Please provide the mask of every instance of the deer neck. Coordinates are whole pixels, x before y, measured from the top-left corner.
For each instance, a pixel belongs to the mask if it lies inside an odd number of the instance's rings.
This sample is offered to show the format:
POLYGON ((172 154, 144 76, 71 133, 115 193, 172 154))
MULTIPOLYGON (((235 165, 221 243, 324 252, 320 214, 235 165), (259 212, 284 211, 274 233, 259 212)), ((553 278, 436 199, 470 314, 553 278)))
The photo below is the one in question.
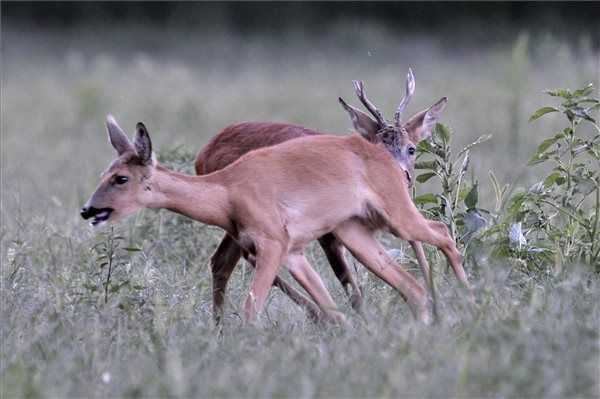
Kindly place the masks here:
POLYGON ((172 171, 158 164, 152 178, 152 184, 147 188, 153 191, 152 195, 153 200, 149 207, 154 208, 164 208, 206 224, 217 226, 229 232, 232 230, 227 189, 210 177, 204 176, 192 176, 172 171))

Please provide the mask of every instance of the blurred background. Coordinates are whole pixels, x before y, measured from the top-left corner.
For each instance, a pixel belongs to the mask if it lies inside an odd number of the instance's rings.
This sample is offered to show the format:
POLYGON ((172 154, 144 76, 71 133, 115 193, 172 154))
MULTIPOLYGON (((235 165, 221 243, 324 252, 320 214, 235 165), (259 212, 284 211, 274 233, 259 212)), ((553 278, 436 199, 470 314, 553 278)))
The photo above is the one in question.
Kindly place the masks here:
POLYGON ((543 90, 556 87, 577 87, 600 81, 600 7, 595 3, 294 3, 24 3, 2 2, 2 158, 3 184, 13 189, 3 191, 3 212, 13 205, 25 211, 48 206, 48 198, 74 222, 78 215, 72 211, 82 204, 96 183, 98 173, 114 155, 105 138, 104 120, 107 113, 113 113, 122 126, 132 132, 136 121, 145 121, 158 150, 180 145, 191 152, 199 150, 208 139, 230 123, 248 120, 293 122, 326 132, 348 134, 351 123, 337 102, 338 95, 356 105, 351 80, 364 79, 368 95, 390 118, 402 94, 405 74, 409 66, 415 71, 417 91, 408 112, 418 112, 443 96, 449 96, 449 105, 441 121, 454 130, 458 147, 488 132, 494 138, 475 152, 471 160, 484 177, 492 167, 502 179, 528 179, 520 170, 537 141, 535 132, 553 129, 552 118, 528 125, 529 114, 549 101, 543 90))
MULTIPOLYGON (((259 330, 241 326, 241 305, 252 277, 251 268, 241 261, 228 287, 225 329, 214 328, 209 260, 223 232, 169 212, 148 210, 104 230, 92 230, 78 212, 98 182, 98 177, 115 155, 106 138, 105 117, 110 112, 131 135, 137 121, 145 122, 161 159, 170 166, 190 171, 194 154, 226 125, 246 120, 291 122, 334 134, 349 134, 351 122, 336 100, 340 96, 357 107, 351 80, 364 80, 368 95, 390 119, 403 93, 407 68, 413 67, 417 90, 407 113, 420 111, 446 95, 450 101, 440 121, 452 129, 454 154, 481 135, 492 134, 492 139, 472 149, 469 184, 478 179, 481 204, 494 204, 488 170, 519 193, 545 174, 540 166, 525 167, 537 144, 565 127, 562 115, 552 114, 530 124, 527 119, 538 108, 559 103, 543 90, 561 87, 573 89, 600 82, 600 3, 278 3, 153 3, 118 2, 20 3, 1 1, 0 360, 0 397, 40 398, 241 397, 598 397, 598 336, 600 293, 598 278, 565 264, 566 279, 553 279, 548 270, 532 275, 523 261, 466 259, 466 266, 481 306, 471 307, 435 250, 429 258, 436 271, 436 289, 442 321, 432 329, 416 324, 400 296, 349 258, 366 300, 363 317, 354 313, 319 248, 313 245, 306 252, 353 328, 313 324, 277 290, 273 290, 259 330)), ((382 234, 381 241, 416 276, 416 265, 404 259, 406 244, 382 234)), ((419 194, 430 191, 433 179, 416 187, 419 194)), ((587 123, 576 134, 592 134, 587 123)))

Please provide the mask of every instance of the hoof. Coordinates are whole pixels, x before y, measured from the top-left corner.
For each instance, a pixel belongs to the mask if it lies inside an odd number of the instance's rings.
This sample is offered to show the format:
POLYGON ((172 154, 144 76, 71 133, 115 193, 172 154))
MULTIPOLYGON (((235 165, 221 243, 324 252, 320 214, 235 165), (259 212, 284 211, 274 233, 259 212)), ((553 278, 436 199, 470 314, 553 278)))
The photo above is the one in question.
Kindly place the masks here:
POLYGON ((473 291, 470 289, 469 288, 467 295, 467 299, 470 304, 474 306, 477 306, 476 298, 473 291))
POLYGON ((363 299, 361 294, 359 293, 353 293, 349 298, 351 306, 354 310, 360 313, 362 311, 362 307, 363 299))
POLYGON ((418 308, 415 313, 417 320, 421 323, 427 326, 431 325, 434 321, 433 312, 433 301, 428 297, 418 308))
POLYGON ((329 310, 327 313, 327 320, 333 324, 339 325, 340 326, 347 327, 350 325, 349 324, 345 316, 341 311, 335 310, 329 310))
POLYGON ((420 312, 417 319, 421 323, 427 326, 428 326, 432 325, 434 320, 433 319, 432 313, 428 308, 427 310, 420 312))

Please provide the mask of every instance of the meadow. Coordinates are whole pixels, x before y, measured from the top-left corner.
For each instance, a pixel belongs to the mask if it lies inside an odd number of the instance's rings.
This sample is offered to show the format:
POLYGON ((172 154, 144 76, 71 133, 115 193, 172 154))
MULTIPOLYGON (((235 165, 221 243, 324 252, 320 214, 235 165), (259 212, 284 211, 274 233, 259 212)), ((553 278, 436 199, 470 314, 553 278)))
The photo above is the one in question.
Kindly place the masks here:
MULTIPOLYGON (((79 210, 98 182, 98 176, 114 155, 104 128, 105 115, 111 112, 130 134, 138 120, 146 123, 163 163, 191 173, 194 154, 227 124, 247 120, 292 122, 335 134, 349 134, 351 124, 336 100, 339 95, 356 106, 351 80, 364 79, 369 96, 389 116, 402 95, 407 67, 414 69, 417 91, 408 112, 417 112, 446 95, 450 100, 441 122, 451 127, 456 151, 485 133, 493 138, 472 149, 466 181, 479 183, 479 203, 493 208, 494 192, 487 174, 490 169, 501 183, 511 183, 511 192, 525 191, 548 171, 546 166, 526 166, 540 141, 565 127, 561 117, 551 115, 529 124, 529 115, 552 100, 542 91, 558 87, 577 88, 600 83, 600 55, 585 37, 567 41, 553 35, 518 34, 513 41, 497 44, 430 36, 398 36, 374 25, 338 25, 319 38, 298 32, 284 32, 279 36, 169 32, 161 34, 140 26, 129 30, 90 28, 81 32, 38 31, 10 25, 2 27, 1 270, 0 377, 2 397, 524 397, 599 397, 600 281, 597 270, 584 262, 531 270, 522 261, 468 256, 465 265, 476 292, 477 306, 469 305, 441 257, 432 252, 440 320, 431 328, 416 323, 399 295, 353 261, 366 302, 363 315, 354 313, 318 247, 310 247, 309 256, 351 324, 347 327, 312 323, 301 310, 274 288, 259 326, 242 326, 240 307, 253 273, 242 261, 230 282, 223 328, 213 326, 209 259, 223 232, 165 211, 145 211, 111 228, 95 231, 79 217, 79 210), (106 268, 99 267, 112 244, 114 268, 107 302, 104 291, 106 268)), ((380 239, 417 275, 417 268, 405 244, 384 234, 380 239)), ((416 196, 439 189, 433 179, 418 186, 416 196)), ((594 134, 585 125, 581 134, 594 134)))

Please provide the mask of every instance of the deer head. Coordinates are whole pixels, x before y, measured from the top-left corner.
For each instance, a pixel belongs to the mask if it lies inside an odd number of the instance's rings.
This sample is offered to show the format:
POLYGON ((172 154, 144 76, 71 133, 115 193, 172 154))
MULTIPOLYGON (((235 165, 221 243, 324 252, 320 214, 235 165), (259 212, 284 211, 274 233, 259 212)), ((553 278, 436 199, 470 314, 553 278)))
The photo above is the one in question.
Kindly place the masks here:
POLYGON ((343 99, 339 97, 339 102, 348 113, 355 129, 364 137, 371 142, 384 144, 405 171, 409 181, 409 185, 412 185, 416 155, 416 147, 419 142, 431 136, 431 131, 437 122, 447 103, 447 98, 443 97, 429 108, 421 111, 404 121, 403 114, 415 91, 415 79, 410 67, 406 79, 406 88, 405 95, 401 100, 394 115, 394 122, 388 122, 377 108, 366 96, 363 81, 353 81, 357 97, 373 117, 347 104, 343 99))
POLYGON ((152 186, 152 178, 156 163, 149 135, 143 123, 137 123, 135 138, 132 143, 110 114, 106 123, 109 141, 117 153, 117 157, 102 174, 100 183, 81 211, 81 216, 86 220, 92 218, 91 225, 97 226, 108 221, 115 221, 134 212, 143 207, 151 205, 153 199, 152 186))

